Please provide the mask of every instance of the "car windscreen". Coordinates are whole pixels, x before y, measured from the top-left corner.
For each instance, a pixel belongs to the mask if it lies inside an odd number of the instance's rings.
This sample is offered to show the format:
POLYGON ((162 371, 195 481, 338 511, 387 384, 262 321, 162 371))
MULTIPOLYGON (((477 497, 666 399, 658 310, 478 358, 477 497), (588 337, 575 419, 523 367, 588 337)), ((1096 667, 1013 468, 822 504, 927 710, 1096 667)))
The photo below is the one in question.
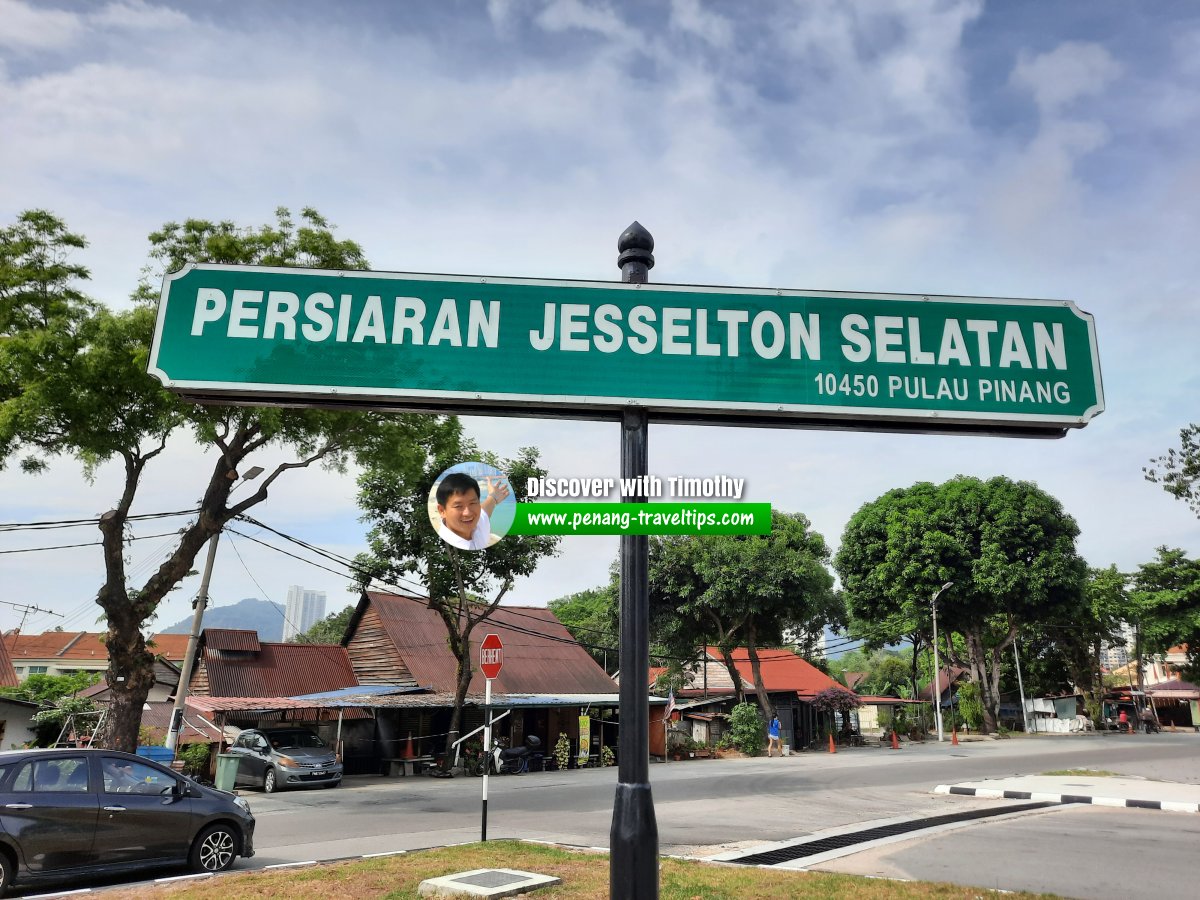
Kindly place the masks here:
POLYGON ((272 747, 276 749, 303 748, 322 748, 327 746, 316 734, 306 731, 286 731, 282 732, 272 731, 267 735, 272 747))

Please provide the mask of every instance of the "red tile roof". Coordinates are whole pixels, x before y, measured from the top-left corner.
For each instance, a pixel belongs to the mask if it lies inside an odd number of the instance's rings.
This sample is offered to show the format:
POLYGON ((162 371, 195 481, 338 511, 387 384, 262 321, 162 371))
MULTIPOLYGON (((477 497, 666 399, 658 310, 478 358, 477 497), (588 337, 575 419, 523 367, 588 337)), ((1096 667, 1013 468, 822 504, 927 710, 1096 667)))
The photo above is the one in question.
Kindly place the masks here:
MULTIPOLYGON (((489 633, 499 634, 504 646, 504 662, 500 675, 493 683, 493 690, 499 693, 588 694, 616 692, 616 686, 604 671, 575 640, 548 608, 501 606, 487 619, 474 627, 471 640, 473 664, 477 667, 479 642, 489 633)), ((350 625, 355 628, 368 602, 376 610, 399 656, 420 686, 440 691, 453 691, 455 684, 455 661, 447 646, 447 632, 440 615, 424 601, 392 594, 370 592, 363 598, 350 625)), ((470 690, 483 692, 485 680, 476 667, 470 690)))
POLYGON ((214 697, 288 697, 333 690, 358 684, 345 648, 340 645, 275 643, 261 643, 259 652, 231 651, 204 647, 203 654, 210 695, 214 697))
POLYGON ((183 661, 190 635, 186 634, 174 634, 160 633, 152 636, 148 643, 149 649, 157 656, 161 656, 177 665, 183 661))
MULTIPOLYGON (((51 631, 38 634, 11 633, 4 635, 4 642, 11 660, 33 659, 94 660, 107 662, 108 656, 101 633, 79 632, 57 632, 51 631)), ((155 634, 148 641, 148 648, 156 655, 162 655, 175 663, 183 660, 189 635, 169 634, 155 634)))
MULTIPOLYGON (((828 687, 846 688, 791 651, 761 648, 756 651, 760 662, 763 687, 770 693, 795 691, 801 698, 811 697, 828 687)), ((745 681, 753 683, 753 675, 748 651, 742 647, 733 650, 732 657, 739 674, 745 681)), ((719 648, 708 647, 708 654, 716 659, 722 659, 719 648)))

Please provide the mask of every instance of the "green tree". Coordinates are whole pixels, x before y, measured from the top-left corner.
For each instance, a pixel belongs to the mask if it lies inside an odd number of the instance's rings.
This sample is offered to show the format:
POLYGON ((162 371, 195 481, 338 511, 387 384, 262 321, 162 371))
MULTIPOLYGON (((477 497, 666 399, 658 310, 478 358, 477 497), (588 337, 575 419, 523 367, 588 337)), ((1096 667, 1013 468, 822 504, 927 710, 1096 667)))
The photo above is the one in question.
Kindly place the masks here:
MULTIPOLYGON (((265 500, 277 480, 292 470, 319 464, 339 471, 353 459, 400 458, 447 424, 443 418, 303 409, 202 406, 187 403, 167 391, 145 371, 155 322, 154 289, 147 279, 136 289, 133 308, 116 313, 87 299, 78 286, 88 273, 68 260, 84 241, 51 214, 34 210, 0 233, 0 464, 19 456, 26 472, 42 471, 50 458, 76 457, 90 478, 110 459, 121 462, 120 484, 115 484, 116 505, 99 519, 105 575, 96 598, 106 617, 111 699, 107 737, 110 746, 130 751, 135 748, 143 703, 154 680, 152 653, 142 634, 164 598, 190 572, 197 552, 229 521, 265 500), (170 436, 184 430, 212 454, 211 469, 197 474, 198 514, 182 530, 169 557, 139 585, 128 580, 125 555, 128 524, 145 469, 166 452, 170 436), (247 496, 230 498, 239 471, 260 450, 277 461, 247 496)), ((257 229, 199 220, 168 224, 150 236, 151 269, 158 274, 195 262, 315 266, 334 269, 365 268, 366 262, 357 244, 336 239, 327 222, 312 209, 304 209, 298 228, 286 209, 278 209, 275 222, 257 229)))
POLYGON ((912 685, 909 673, 912 653, 908 650, 898 651, 884 649, 870 650, 866 648, 859 648, 844 653, 840 658, 831 661, 832 674, 846 685, 849 673, 861 673, 864 677, 853 689, 859 693, 880 696, 899 696, 898 691, 907 688, 910 695, 912 685))
POLYGON ((1200 424, 1193 423, 1180 430, 1180 449, 1170 448, 1164 455, 1152 460, 1150 467, 1142 468, 1146 479, 1163 487, 1168 493, 1186 502, 1196 515, 1200 517, 1200 424))
MULTIPOLYGON (((517 577, 531 574, 542 559, 557 553, 558 537, 511 534, 484 551, 460 551, 444 542, 431 525, 428 510, 429 493, 438 476, 452 465, 467 460, 483 460, 505 473, 517 502, 527 502, 529 479, 545 476, 535 448, 522 448, 514 458, 502 461, 481 452, 458 431, 442 440, 423 445, 424 455, 419 461, 406 455, 392 463, 381 459, 366 467, 359 481, 359 503, 365 521, 372 525, 368 536, 370 553, 359 556, 358 567, 364 574, 364 586, 376 578, 393 584, 415 576, 425 584, 429 606, 439 614, 446 628, 449 647, 456 661, 455 696, 446 746, 457 740, 465 698, 473 675, 470 638, 475 628, 495 611, 517 577)), ((447 769, 453 756, 446 753, 447 769)))
POLYGON ((1021 644, 1021 658, 1029 694, 1055 693, 1071 688, 1080 692, 1091 717, 1097 720, 1104 689, 1101 672, 1101 654, 1104 644, 1118 639, 1121 622, 1135 614, 1128 588, 1129 577, 1114 567, 1088 569, 1081 604, 1063 609, 1058 617, 1027 629, 1021 644))
POLYGON ((768 721, 774 714, 762 684, 758 647, 781 645, 786 629, 813 631, 840 622, 841 608, 832 589, 833 579, 828 569, 829 551, 822 536, 812 529, 806 516, 773 511, 770 535, 726 535, 670 536, 651 538, 649 550, 649 592, 652 635, 676 657, 692 659, 696 648, 711 641, 719 648, 739 698, 744 694, 741 678, 733 662, 732 651, 741 644, 747 647, 760 708, 768 721))
MULTIPOLYGON (((1191 559, 1179 548, 1158 547, 1156 558, 1139 566, 1132 578, 1131 597, 1134 609, 1131 619, 1135 625, 1136 658, 1140 660, 1144 653, 1161 654, 1173 646, 1183 644, 1188 645, 1189 661, 1185 674, 1189 677, 1200 677, 1200 560, 1191 559)), ((1139 687, 1143 686, 1143 672, 1138 666, 1139 687)))
POLYGON ((866 677, 858 688, 861 693, 879 696, 901 696, 900 691, 904 690, 908 693, 911 663, 906 657, 912 654, 902 654, 890 651, 881 650, 872 655, 866 677))
POLYGON ((746 702, 735 705, 730 714, 728 732, 723 737, 722 742, 749 756, 756 756, 760 754, 765 743, 765 725, 758 708, 754 704, 746 702))
MULTIPOLYGON (((33 674, 15 687, 0 688, 0 696, 38 703, 41 708, 33 717, 35 744, 40 747, 48 747, 54 744, 71 714, 88 713, 95 711, 96 707, 92 700, 78 696, 79 692, 97 683, 100 677, 98 673, 86 672, 64 675, 33 674)), ((91 718, 78 726, 78 734, 90 733, 91 727, 98 720, 91 718)))
POLYGON ((584 590, 550 601, 549 608, 577 641, 587 648, 592 657, 608 671, 610 662, 615 666, 617 662, 617 655, 608 651, 617 649, 619 641, 618 610, 617 598, 610 585, 584 590))
POLYGON ((292 638, 291 642, 313 644, 337 644, 341 642, 355 610, 355 606, 348 605, 338 613, 331 614, 324 619, 316 623, 307 631, 292 638))
POLYGON ((924 631, 931 596, 947 581, 953 585, 941 595, 938 608, 939 630, 959 639, 946 662, 963 666, 979 689, 985 730, 994 731, 997 725, 1000 676, 1005 652, 1025 626, 1054 619, 1081 605, 1086 567, 1074 548, 1079 527, 1055 499, 1032 484, 999 477, 986 481, 960 476, 941 485, 925 483, 891 491, 861 508, 848 523, 835 564, 842 581, 851 619, 880 643, 894 642, 915 626, 924 631))
POLYGON ((64 675, 32 674, 17 686, 0 688, 0 696, 23 700, 47 706, 53 705, 63 698, 76 696, 79 692, 97 683, 100 678, 99 673, 80 672, 64 675))

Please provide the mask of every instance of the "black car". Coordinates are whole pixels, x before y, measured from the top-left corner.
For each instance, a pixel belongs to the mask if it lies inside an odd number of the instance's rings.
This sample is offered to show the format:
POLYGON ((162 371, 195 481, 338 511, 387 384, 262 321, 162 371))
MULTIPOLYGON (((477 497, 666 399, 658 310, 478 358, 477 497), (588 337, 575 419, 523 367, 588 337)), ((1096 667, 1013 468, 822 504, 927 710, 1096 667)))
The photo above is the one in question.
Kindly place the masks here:
POLYGON ((248 729, 241 732, 227 752, 239 756, 236 783, 260 787, 268 793, 287 787, 321 785, 335 788, 343 778, 343 764, 336 759, 335 750, 308 728, 293 726, 277 726, 272 728, 248 729))
POLYGON ((209 788, 142 757, 116 751, 92 749, 0 751, 0 893, 14 882, 75 879, 152 867, 186 865, 197 872, 215 872, 230 868, 236 856, 253 856, 254 819, 246 802, 230 793, 209 788))

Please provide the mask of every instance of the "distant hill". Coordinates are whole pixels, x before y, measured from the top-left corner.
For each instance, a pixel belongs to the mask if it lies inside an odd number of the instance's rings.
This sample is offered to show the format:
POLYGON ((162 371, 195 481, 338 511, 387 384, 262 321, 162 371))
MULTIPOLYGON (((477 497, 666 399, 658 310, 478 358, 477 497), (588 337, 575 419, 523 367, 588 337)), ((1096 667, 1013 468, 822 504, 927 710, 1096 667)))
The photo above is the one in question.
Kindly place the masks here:
MULTIPOLYGON (((205 628, 255 629, 261 641, 276 642, 281 641, 284 621, 284 607, 279 604, 254 598, 246 598, 235 604, 223 606, 210 606, 206 609, 203 622, 205 628)), ((191 615, 177 623, 164 629, 162 633, 179 634, 190 633, 192 619, 191 615)))

